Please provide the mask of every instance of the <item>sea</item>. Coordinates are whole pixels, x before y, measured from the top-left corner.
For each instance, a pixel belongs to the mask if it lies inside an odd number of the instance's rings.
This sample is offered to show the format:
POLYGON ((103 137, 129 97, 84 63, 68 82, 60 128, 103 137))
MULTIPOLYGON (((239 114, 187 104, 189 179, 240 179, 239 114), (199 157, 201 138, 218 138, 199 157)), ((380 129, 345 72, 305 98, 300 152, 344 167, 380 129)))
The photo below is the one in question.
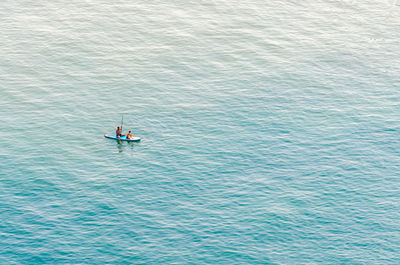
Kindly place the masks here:
POLYGON ((151 1, 103 0, 2 0, 0 6, 0 264, 396 264, 400 263, 400 1, 382 0, 271 0, 187 0, 151 1), (122 124, 124 133, 130 130, 142 140, 134 143, 120 142, 104 138, 104 134, 112 133, 122 124))

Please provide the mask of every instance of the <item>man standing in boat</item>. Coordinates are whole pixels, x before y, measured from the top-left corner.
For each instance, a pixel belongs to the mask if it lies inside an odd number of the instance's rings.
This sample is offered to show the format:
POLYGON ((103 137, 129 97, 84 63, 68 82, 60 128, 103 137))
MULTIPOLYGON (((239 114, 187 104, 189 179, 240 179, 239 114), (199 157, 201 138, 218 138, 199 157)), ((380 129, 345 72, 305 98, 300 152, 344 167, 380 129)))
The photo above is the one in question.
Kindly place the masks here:
POLYGON ((121 136, 124 136, 124 134, 122 134, 122 131, 120 127, 118 126, 116 130, 116 136, 119 140, 121 136))

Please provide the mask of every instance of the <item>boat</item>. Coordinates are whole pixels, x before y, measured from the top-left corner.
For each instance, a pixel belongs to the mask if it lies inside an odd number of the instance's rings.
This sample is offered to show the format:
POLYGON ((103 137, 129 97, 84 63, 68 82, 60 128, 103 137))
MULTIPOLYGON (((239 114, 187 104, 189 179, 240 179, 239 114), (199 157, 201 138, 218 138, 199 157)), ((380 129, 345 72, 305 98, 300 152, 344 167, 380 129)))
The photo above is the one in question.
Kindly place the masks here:
POLYGON ((105 138, 117 140, 121 141, 132 142, 137 142, 141 140, 141 138, 139 137, 133 137, 129 139, 126 138, 126 136, 121 136, 118 140, 118 136, 117 138, 116 134, 110 135, 111 134, 107 134, 103 136, 105 137, 105 138))

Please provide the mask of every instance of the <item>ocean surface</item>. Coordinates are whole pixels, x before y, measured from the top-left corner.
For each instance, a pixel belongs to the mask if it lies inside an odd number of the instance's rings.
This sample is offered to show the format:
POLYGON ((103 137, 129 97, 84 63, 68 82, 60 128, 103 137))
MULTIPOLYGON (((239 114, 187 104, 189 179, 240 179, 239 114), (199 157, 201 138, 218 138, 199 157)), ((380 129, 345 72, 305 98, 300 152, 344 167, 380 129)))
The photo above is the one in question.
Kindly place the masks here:
POLYGON ((184 1, 24 0, 18 1, 4 0, 0 5, 0 264, 400 264, 400 1, 371 0, 279 1, 244 0, 184 1), (131 130, 142 139, 140 143, 121 143, 103 138, 104 134, 114 132, 123 115, 123 131, 131 130))

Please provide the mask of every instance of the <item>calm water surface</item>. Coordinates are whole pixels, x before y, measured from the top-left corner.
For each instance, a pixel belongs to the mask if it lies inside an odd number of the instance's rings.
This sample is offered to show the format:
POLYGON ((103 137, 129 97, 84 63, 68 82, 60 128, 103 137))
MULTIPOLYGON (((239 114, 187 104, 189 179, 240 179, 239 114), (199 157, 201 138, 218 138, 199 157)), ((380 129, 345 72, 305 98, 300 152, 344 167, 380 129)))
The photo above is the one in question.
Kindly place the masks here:
POLYGON ((400 104, 400 62, 399 47, 400 5, 395 1, 257 1, 106 1, 100 0, 70 1, 21 0, 0 2, 0 264, 398 264, 400 260, 400 104), (142 137, 141 143, 119 143, 102 138, 120 123, 124 113, 124 130, 132 129, 135 135, 142 137))

